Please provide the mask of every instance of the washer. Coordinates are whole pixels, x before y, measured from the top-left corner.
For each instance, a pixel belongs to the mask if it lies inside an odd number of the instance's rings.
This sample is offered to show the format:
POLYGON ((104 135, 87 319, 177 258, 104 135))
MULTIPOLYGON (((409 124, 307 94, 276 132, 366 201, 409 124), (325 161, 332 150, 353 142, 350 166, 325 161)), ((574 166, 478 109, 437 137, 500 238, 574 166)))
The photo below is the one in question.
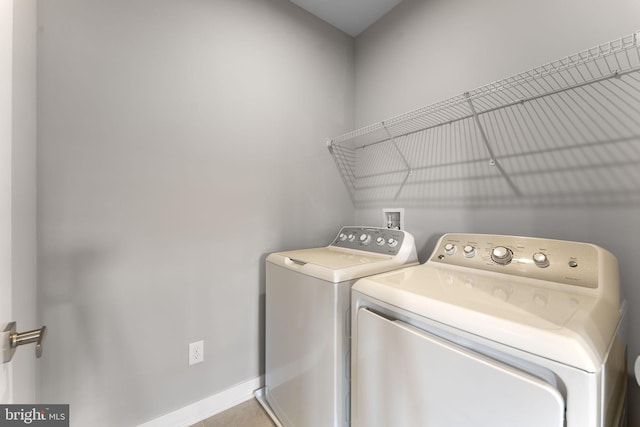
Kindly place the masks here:
POLYGON ((626 304, 620 299, 617 261, 610 252, 591 244, 523 237, 470 234, 447 234, 440 238, 432 255, 425 264, 358 280, 352 290, 352 427, 400 425, 406 426, 541 427, 607 427, 624 425, 626 421, 625 404, 627 381, 626 346, 620 332, 626 304))
MULTIPOLYGON (((349 426, 350 314, 350 290, 356 279, 418 263, 413 236, 405 231, 366 227, 343 227, 329 246, 269 254, 266 262, 265 388, 263 393, 276 421, 285 426, 312 427, 349 426)), ((264 405, 264 399, 258 398, 264 405)))

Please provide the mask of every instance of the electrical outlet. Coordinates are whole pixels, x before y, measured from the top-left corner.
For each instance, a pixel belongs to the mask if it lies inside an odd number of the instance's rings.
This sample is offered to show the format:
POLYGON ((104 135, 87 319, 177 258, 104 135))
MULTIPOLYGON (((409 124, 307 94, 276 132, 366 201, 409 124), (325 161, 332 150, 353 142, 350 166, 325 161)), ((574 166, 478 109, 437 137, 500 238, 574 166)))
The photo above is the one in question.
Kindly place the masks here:
POLYGON ((192 365, 200 363, 204 361, 204 341, 197 341, 199 342, 189 343, 189 365, 192 365))

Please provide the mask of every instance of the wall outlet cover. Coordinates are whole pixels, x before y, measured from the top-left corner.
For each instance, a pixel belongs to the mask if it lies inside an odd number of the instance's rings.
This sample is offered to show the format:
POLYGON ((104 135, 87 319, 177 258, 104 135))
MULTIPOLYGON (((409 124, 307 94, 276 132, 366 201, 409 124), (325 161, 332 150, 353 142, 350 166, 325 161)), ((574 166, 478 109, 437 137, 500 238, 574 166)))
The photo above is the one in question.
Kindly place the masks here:
POLYGON ((204 341, 197 341, 199 342, 189 343, 189 366, 200 363, 204 361, 204 341))

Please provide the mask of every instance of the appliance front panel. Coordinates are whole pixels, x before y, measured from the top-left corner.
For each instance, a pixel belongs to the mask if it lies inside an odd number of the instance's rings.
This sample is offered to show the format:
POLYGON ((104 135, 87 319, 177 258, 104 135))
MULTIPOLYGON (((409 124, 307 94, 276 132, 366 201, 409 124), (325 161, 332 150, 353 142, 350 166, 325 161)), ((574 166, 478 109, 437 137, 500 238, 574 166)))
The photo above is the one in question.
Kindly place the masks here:
POLYGON ((333 283, 300 274, 282 267, 267 263, 266 300, 266 313, 265 337, 267 344, 265 354, 265 368, 266 400, 284 426, 326 427, 325 426, 348 426, 345 404, 348 396, 349 342, 348 330, 350 313, 349 308, 351 282, 333 283))
POLYGON ((362 307, 357 314, 357 333, 354 337, 352 392, 351 427, 368 427, 396 425, 494 427, 531 426, 560 427, 564 425, 565 402, 560 392, 546 382, 532 375, 429 334, 403 322, 389 320, 362 307))

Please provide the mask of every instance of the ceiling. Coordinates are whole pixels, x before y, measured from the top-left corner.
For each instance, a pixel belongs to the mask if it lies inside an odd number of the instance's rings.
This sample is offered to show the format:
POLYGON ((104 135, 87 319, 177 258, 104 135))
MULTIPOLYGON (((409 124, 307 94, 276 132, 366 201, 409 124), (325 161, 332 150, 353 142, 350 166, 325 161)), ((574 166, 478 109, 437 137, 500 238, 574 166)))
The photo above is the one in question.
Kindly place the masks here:
POLYGON ((354 37, 359 34, 403 0, 290 0, 290 1, 337 28, 354 37))

